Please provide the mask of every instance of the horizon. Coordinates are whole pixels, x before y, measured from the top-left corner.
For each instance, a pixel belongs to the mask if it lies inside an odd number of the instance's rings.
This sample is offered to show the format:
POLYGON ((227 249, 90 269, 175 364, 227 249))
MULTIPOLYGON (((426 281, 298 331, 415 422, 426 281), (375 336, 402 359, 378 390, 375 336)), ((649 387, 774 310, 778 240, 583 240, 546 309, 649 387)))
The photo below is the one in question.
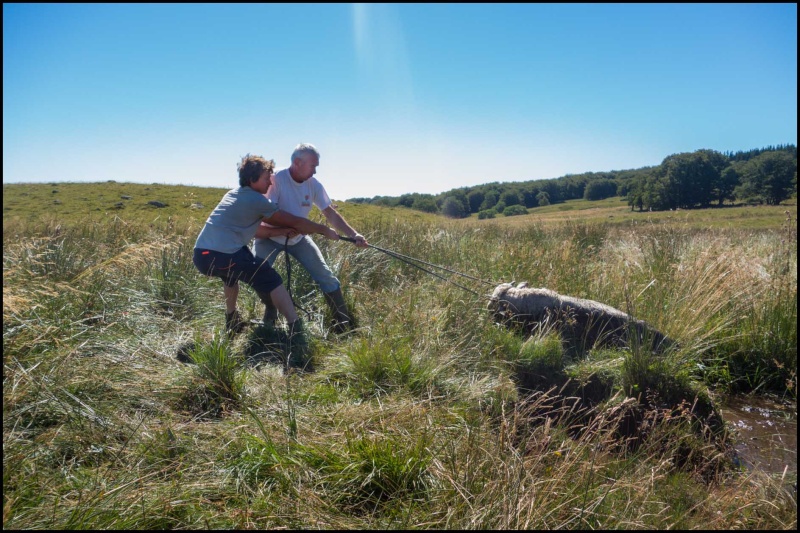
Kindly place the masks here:
MULTIPOLYGON (((660 165, 660 164, 624 169, 616 169, 600 171, 588 171, 549 178, 542 178, 530 180, 502 181, 503 180, 455 187, 434 193, 424 193, 410 192, 393 195, 375 195, 368 197, 358 197, 336 198, 335 201, 370 200, 380 197, 397 198, 409 194, 429 194, 435 197, 456 189, 469 188, 478 188, 494 183, 502 185, 552 179, 556 180, 590 173, 597 174, 640 170, 660 165)), ((210 188, 226 188, 215 185, 176 183, 121 180, 110 179, 102 181, 57 180, 33 182, 17 181, 6 183, 4 180, 4 185, 57 184, 61 183, 88 184, 116 183, 127 184, 179 186, 210 188)), ((766 149, 770 147, 759 147, 740 151, 745 152, 766 149)), ((781 145, 774 146, 796 146, 790 143, 785 143, 781 145)))
POLYGON ((797 144, 797 4, 433 4, 272 4, 250 5, 198 4, 3 4, 3 179, 4 183, 123 182, 229 188, 237 186, 236 164, 247 152, 262 155, 284 168, 296 143, 311 142, 322 152, 317 176, 333 199, 439 193, 462 187, 557 178, 578 174, 628 170, 658 165, 669 155, 706 148, 726 153, 797 144))

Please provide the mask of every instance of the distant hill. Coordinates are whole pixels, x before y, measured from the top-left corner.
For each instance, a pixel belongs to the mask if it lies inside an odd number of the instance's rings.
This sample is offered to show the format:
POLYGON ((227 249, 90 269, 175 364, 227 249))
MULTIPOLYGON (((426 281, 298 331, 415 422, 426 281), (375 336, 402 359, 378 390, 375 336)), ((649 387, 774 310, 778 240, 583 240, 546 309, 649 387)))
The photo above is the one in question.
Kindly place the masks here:
MULTIPOLYGON (((750 187, 742 187, 749 162, 776 154, 788 155, 794 162, 795 173, 793 191, 788 191, 788 195, 796 194, 796 170, 797 150, 795 145, 787 144, 744 151, 723 153, 710 150, 698 150, 692 153, 670 155, 659 165, 626 170, 572 174, 552 179, 529 180, 518 182, 493 182, 481 185, 458 188, 436 194, 409 193, 399 196, 376 196, 372 198, 352 198, 347 202, 388 206, 401 206, 428 213, 439 213, 452 218, 462 218, 476 213, 490 218, 496 215, 522 214, 523 210, 578 199, 597 200, 617 196, 626 197, 632 207, 660 210, 682 205, 670 206, 670 198, 659 197, 664 180, 672 184, 679 172, 689 175, 682 176, 691 194, 699 194, 704 188, 696 185, 706 183, 709 190, 705 197, 691 198, 699 207, 714 201, 722 202, 737 200, 741 202, 771 203, 769 196, 763 193, 764 184, 760 184, 758 176, 754 177, 750 187)), ((679 193, 684 184, 677 184, 679 193)))

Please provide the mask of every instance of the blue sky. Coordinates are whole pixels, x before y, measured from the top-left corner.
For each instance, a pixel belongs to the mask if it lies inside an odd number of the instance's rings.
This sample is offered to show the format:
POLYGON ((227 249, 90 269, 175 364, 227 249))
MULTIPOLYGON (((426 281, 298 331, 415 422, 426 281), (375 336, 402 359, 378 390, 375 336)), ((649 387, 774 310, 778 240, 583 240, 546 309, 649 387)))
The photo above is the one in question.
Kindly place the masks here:
POLYGON ((498 181, 520 181, 657 165, 668 155, 705 148, 729 152, 797 142, 797 4, 3 4, 3 182, 118 181, 236 187, 236 164, 245 153, 260 154, 285 167, 297 142, 313 142, 323 154, 317 174, 333 199, 441 192, 458 187, 498 181))

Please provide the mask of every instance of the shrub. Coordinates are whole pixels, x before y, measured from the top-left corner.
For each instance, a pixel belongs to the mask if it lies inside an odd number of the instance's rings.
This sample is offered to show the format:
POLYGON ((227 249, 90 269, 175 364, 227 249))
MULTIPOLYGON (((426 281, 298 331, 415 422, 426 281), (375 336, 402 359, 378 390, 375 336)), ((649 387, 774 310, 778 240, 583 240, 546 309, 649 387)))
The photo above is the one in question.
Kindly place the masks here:
POLYGON ((214 336, 209 343, 198 339, 187 349, 188 358, 193 365, 193 378, 184 397, 184 406, 202 417, 208 415, 217 416, 228 406, 240 404, 244 396, 246 374, 242 367, 240 356, 232 352, 230 343, 225 335, 214 336))
POLYGON ((513 216, 529 214, 527 210, 524 206, 516 204, 518 205, 513 205, 506 207, 503 211, 503 216, 513 216))

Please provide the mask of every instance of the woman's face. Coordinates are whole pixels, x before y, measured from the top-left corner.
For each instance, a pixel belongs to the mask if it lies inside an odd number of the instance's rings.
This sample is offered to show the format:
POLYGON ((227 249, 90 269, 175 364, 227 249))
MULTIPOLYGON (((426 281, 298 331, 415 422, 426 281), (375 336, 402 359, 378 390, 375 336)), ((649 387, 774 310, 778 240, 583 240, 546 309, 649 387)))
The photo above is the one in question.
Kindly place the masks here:
POLYGON ((272 170, 264 170, 256 181, 251 184, 251 188, 262 194, 266 194, 266 193, 271 183, 272 170))

